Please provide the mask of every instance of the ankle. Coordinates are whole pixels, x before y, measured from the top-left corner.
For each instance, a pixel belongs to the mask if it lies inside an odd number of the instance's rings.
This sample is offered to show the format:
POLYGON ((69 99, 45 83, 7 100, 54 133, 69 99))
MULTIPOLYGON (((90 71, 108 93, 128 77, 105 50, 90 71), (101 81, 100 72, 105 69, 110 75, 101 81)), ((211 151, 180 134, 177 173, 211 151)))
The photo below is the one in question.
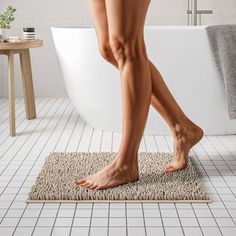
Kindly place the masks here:
POLYGON ((135 155, 130 156, 117 155, 114 160, 114 162, 113 162, 116 167, 121 168, 125 168, 123 169, 130 168, 137 168, 138 162, 137 158, 137 154, 135 155))
POLYGON ((173 137, 177 139, 182 137, 186 135, 186 130, 185 132, 186 128, 186 124, 182 123, 177 123, 172 127, 171 131, 173 135, 173 137))

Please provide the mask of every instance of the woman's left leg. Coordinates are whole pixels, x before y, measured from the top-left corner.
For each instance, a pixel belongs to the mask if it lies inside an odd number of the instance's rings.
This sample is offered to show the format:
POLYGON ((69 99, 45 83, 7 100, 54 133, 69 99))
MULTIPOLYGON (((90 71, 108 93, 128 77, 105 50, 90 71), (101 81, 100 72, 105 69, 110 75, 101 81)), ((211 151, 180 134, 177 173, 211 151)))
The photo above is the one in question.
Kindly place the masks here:
POLYGON ((145 126, 148 114, 151 96, 151 78, 148 58, 146 52, 146 48, 143 39, 143 31, 145 19, 150 0, 105 0, 108 20, 109 36, 109 42, 114 56, 118 64, 118 68, 120 72, 122 96, 122 137, 120 146, 116 157, 108 166, 96 173, 83 179, 75 182, 87 188, 103 189, 138 180, 139 176, 137 154, 145 126))

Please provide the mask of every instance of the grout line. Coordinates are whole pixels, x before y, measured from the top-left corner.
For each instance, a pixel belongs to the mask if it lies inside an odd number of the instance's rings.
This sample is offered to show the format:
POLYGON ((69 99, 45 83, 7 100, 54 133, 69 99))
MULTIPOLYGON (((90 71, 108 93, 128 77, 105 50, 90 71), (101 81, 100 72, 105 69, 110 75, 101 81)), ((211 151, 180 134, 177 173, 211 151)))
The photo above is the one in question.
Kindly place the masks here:
POLYGON ((128 236, 128 226, 127 213, 127 204, 125 201, 125 213, 126 227, 126 236, 128 236))
POLYGON ((89 229, 88 236, 90 236, 91 230, 92 217, 93 213, 94 203, 92 203, 91 213, 90 218, 89 229))
POLYGON ((199 220, 197 216, 194 208, 191 202, 190 206, 191 204, 191 209, 192 209, 194 214, 199 227, 200 227, 200 229, 203 236, 204 234, 204 233, 200 224, 199 220))
POLYGON ((102 130, 102 133, 100 145, 99 149, 101 153, 102 142, 103 140, 103 136, 104 130, 102 130))
POLYGON ((81 142, 84 131, 85 130, 86 122, 84 122, 83 129, 81 133, 81 135, 76 149, 76 152, 78 152, 79 146, 81 142))
MULTIPOLYGON (((40 210, 40 212, 38 216, 35 224, 31 235, 33 236, 35 229, 37 226, 39 220, 42 212, 45 205, 45 203, 43 203, 43 205, 40 210)), ((27 206, 28 206, 28 205, 27 204, 27 206)), ((26 209, 26 208, 25 207, 25 209, 26 209)))
POLYGON ((145 233, 145 236, 147 236, 147 232, 146 225, 144 212, 143 203, 141 203, 142 211, 143 218, 142 216, 143 220, 145 233))
POLYGON ((91 143, 93 136, 94 132, 94 128, 93 127, 92 132, 90 139, 88 148, 88 152, 90 152, 91 147, 91 143))
POLYGON ((153 135, 156 146, 156 147, 159 153, 159 147, 158 149, 157 141, 155 135, 153 135))
POLYGON ((69 236, 71 236, 74 222, 75 217, 78 203, 76 203, 73 215, 72 220, 71 226, 70 229, 69 236))
POLYGON ((56 216, 55 216, 53 224, 51 228, 50 235, 51 236, 53 232, 57 218, 57 217, 59 213, 59 211, 61 207, 61 203, 60 203, 58 208, 57 211, 56 216))
MULTIPOLYGON (((107 236, 109 236, 110 220, 110 203, 108 203, 108 221, 107 232, 107 236)), ((94 218, 95 218, 95 217, 94 216, 94 218)))

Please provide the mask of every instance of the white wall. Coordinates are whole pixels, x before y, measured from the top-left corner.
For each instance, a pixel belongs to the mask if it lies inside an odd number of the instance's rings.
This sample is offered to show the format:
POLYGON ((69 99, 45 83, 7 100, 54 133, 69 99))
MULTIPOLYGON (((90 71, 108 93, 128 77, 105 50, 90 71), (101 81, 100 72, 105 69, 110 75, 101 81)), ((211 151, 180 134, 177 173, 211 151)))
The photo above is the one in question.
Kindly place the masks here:
MULTIPOLYGON (((62 0, 0 0, 0 10, 5 9, 8 5, 12 5, 17 8, 16 19, 7 35, 16 35, 21 36, 23 27, 32 26, 36 28, 37 35, 44 40, 44 48, 31 49, 31 54, 34 84, 36 97, 65 97, 66 93, 60 71, 54 47, 50 30, 50 26, 92 26, 91 16, 90 15, 87 0, 72 0, 68 1, 62 0)), ((151 0, 146 22, 147 25, 187 25, 187 15, 186 13, 188 0, 151 0)), ((199 0, 199 8, 204 9, 213 9, 214 15, 203 16, 202 21, 203 24, 213 24, 236 23, 236 0, 199 0)), ((0 97, 7 97, 7 69, 6 58, 1 57, 0 66, 4 69, 0 71, 0 97)), ((15 70, 16 92, 16 97, 22 97, 22 88, 18 56, 15 57, 16 66, 15 70)))

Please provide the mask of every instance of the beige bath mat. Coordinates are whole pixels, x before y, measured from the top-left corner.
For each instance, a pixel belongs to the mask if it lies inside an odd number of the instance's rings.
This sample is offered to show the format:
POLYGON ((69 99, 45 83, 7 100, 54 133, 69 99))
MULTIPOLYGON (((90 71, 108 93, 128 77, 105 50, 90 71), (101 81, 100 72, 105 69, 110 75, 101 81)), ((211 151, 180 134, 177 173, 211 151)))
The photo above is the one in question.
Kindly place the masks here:
POLYGON ((51 152, 46 158, 44 165, 37 178, 36 182, 32 187, 26 202, 69 202, 86 201, 91 202, 104 201, 108 202, 117 201, 138 201, 144 202, 148 201, 157 202, 211 202, 204 187, 201 182, 197 172, 190 160, 188 167, 184 171, 180 171, 173 173, 163 174, 163 168, 172 158, 173 154, 162 152, 139 152, 138 160, 139 164, 140 178, 138 181, 107 189, 99 190, 86 189, 74 184, 73 179, 87 176, 96 172, 111 162, 115 158, 116 152, 81 152, 75 153, 51 152))

